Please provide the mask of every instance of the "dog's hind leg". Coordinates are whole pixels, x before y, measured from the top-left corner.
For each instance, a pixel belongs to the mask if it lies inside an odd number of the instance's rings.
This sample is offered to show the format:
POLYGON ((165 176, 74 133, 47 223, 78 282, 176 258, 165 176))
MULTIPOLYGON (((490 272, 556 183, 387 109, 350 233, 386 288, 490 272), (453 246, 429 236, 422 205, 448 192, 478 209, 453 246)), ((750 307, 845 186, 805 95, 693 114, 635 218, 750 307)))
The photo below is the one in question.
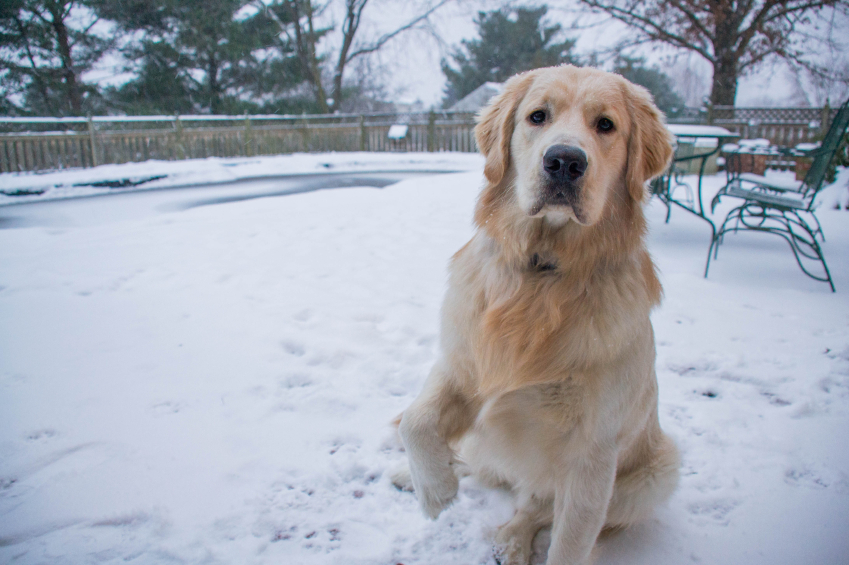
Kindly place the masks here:
POLYGON ((677 449, 673 441, 658 429, 657 438, 647 462, 641 465, 618 474, 614 484, 614 491, 608 509, 605 530, 618 530, 637 523, 649 516, 656 505, 669 497, 677 486, 680 462, 677 449))
POLYGON ((529 496, 519 502, 519 507, 513 518, 508 522, 500 527, 495 540, 496 561, 502 565, 528 565, 532 552, 532 544, 534 537, 541 528, 551 524, 553 513, 553 502, 549 500, 541 500, 533 496, 529 496))

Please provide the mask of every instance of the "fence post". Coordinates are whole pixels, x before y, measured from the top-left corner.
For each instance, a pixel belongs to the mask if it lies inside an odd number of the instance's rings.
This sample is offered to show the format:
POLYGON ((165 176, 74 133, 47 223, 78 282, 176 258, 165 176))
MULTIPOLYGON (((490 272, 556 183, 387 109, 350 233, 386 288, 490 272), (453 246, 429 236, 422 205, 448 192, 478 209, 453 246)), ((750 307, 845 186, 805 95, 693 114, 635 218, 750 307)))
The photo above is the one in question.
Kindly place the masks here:
POLYGON ((179 114, 175 114, 175 144, 174 151, 173 155, 176 160, 181 160, 185 159, 185 152, 182 145, 182 124, 180 119, 179 114))
POLYGON ((92 166, 94 167, 98 165, 97 149, 96 144, 96 136, 95 129, 92 116, 90 114, 88 117, 88 127, 90 139, 91 154, 91 158, 92 166))
POLYGON ((246 111, 245 116, 245 122, 244 145, 244 153, 246 157, 252 156, 252 152, 251 147, 252 137, 250 117, 246 111))
POLYGON ((368 141, 367 131, 365 125, 365 120, 364 115, 361 114, 359 118, 360 133, 360 137, 359 150, 362 152, 367 151, 368 141))
POLYGON ((427 152, 434 152, 436 145, 436 138, 435 140, 436 132, 436 114, 432 108, 429 113, 428 119, 427 134, 427 152))
POLYGON ((301 126, 298 130, 301 136, 303 147, 302 152, 310 152, 310 140, 308 124, 307 120, 305 115, 302 115, 301 126))

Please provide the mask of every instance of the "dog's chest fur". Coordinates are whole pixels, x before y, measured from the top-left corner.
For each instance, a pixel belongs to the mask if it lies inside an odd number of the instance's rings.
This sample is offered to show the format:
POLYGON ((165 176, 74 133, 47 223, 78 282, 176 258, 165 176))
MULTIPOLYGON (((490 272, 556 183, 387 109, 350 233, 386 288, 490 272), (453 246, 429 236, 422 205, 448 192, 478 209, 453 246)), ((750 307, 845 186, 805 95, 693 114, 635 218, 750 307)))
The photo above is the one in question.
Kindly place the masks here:
POLYGON ((642 302, 634 295, 646 291, 639 280, 638 265, 606 277, 602 275, 594 277, 591 286, 569 278, 568 265, 560 265, 543 255, 518 268, 507 264, 500 258, 498 245, 484 234, 480 233, 454 257, 451 284, 444 308, 445 320, 443 335, 449 348, 467 357, 465 365, 469 367, 473 382, 469 384, 485 397, 532 385, 554 386, 548 404, 570 406, 587 393, 584 381, 596 372, 604 370, 603 364, 617 358, 617 353, 627 348, 635 332, 648 323, 648 311, 634 311, 633 305, 642 302))

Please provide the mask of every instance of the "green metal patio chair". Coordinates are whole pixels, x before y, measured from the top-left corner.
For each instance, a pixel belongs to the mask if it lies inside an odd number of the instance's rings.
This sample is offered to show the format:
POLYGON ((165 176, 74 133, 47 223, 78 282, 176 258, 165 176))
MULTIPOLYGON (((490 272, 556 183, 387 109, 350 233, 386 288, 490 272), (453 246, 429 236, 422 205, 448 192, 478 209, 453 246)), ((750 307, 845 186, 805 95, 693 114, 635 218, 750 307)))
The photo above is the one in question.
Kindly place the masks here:
POLYGON ((828 167, 836 152, 849 123, 849 99, 840 108, 819 148, 808 154, 814 159, 803 181, 778 181, 759 175, 748 173, 731 175, 728 183, 717 193, 712 202, 712 212, 722 197, 732 197, 742 199, 742 203, 730 211, 713 238, 709 249, 705 271, 707 277, 712 254, 717 259, 719 245, 723 242, 726 233, 746 230, 767 232, 781 236, 787 241, 801 270, 810 277, 819 281, 828 282, 833 292, 835 288, 820 245, 816 238, 825 241, 821 225, 814 212, 816 196, 823 186, 828 167), (821 264, 823 274, 812 271, 811 261, 821 264))

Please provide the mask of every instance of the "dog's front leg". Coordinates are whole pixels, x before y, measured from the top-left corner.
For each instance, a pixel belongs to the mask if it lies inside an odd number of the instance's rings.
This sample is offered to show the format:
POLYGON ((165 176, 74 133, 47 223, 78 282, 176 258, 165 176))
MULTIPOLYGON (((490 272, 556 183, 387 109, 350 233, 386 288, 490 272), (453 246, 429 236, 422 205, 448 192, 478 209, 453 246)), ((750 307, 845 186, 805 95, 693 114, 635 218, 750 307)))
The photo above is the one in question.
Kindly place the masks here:
POLYGON ((572 460, 564 476, 555 490, 554 511, 552 530, 552 539, 546 565, 584 565, 588 563, 591 551, 604 524, 609 503, 612 495, 616 472, 616 449, 596 447, 594 450, 572 460))
POLYGON ((458 488, 458 479, 453 468, 455 455, 449 445, 449 441, 459 437, 467 430, 474 420, 477 410, 462 392, 451 372, 438 364, 432 371, 421 394, 404 413, 399 426, 399 432, 407 452, 413 486, 423 512, 434 520, 456 495, 458 488))

